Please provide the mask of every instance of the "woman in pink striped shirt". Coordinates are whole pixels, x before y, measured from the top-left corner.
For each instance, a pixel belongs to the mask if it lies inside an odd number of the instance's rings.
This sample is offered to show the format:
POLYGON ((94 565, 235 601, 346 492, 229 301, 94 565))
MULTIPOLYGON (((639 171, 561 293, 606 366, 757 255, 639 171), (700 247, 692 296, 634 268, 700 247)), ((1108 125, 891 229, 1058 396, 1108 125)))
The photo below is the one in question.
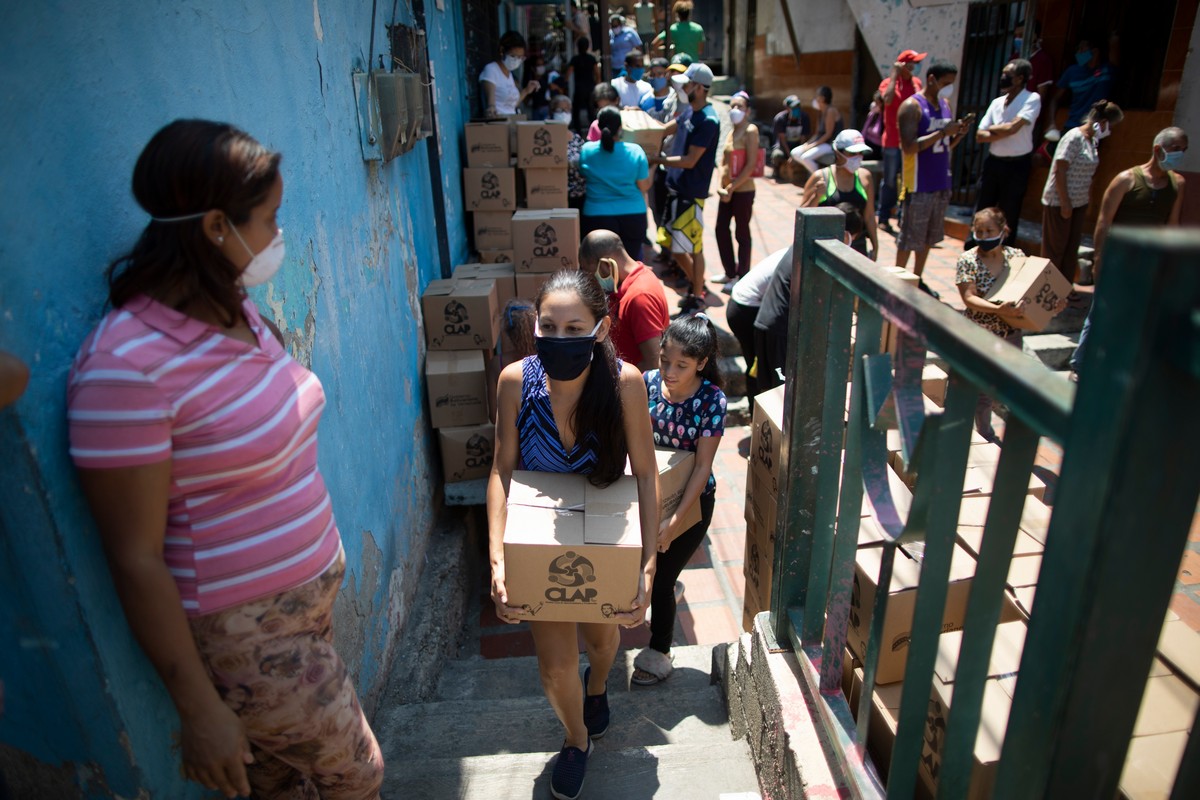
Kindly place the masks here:
POLYGON ((316 428, 325 399, 319 380, 284 351, 278 330, 261 318, 244 288, 268 281, 284 259, 283 238, 275 218, 283 195, 278 156, 232 125, 181 119, 158 131, 143 151, 133 171, 133 193, 151 219, 131 252, 109 266, 110 311, 82 345, 71 372, 68 409, 71 452, 104 543, 113 577, 131 629, 163 680, 180 715, 184 775, 227 796, 340 798, 346 800, 377 798, 383 775, 383 759, 344 666, 332 646, 332 605, 344 573, 344 558, 330 500, 316 463, 316 428))

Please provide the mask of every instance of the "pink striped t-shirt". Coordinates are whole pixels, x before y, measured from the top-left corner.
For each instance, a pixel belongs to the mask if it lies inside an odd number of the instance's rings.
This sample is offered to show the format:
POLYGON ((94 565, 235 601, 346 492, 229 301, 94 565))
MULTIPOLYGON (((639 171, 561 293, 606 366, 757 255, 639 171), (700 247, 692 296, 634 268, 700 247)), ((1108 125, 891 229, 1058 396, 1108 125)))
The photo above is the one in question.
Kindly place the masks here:
POLYGON ((317 377, 289 356, 262 321, 253 302, 246 298, 242 307, 259 344, 255 347, 222 334, 218 329, 143 296, 107 314, 81 347, 69 378, 68 411, 71 455, 78 468, 117 468, 172 460, 163 557, 177 584, 186 614, 197 617, 278 593, 316 578, 333 563, 342 548, 329 497, 316 463, 317 426, 325 399, 317 377))

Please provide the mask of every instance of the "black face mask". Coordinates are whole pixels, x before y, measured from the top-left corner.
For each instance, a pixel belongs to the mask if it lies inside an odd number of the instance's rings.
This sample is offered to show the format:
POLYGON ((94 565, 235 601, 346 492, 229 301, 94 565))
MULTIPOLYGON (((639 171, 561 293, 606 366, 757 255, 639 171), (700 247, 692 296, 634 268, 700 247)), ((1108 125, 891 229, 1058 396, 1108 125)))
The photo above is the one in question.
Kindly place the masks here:
POLYGON ((546 373, 554 381, 568 381, 579 377, 592 361, 596 336, 600 321, 590 335, 573 337, 544 337, 539 335, 534 339, 538 357, 546 373))
POLYGON ((992 239, 975 239, 981 252, 990 252, 1000 245, 1004 241, 1004 236, 1002 235, 992 239))
POLYGON ((1013 78, 1010 74, 1004 73, 1001 76, 999 83, 999 88, 1003 90, 1009 90, 1014 84, 1013 78))

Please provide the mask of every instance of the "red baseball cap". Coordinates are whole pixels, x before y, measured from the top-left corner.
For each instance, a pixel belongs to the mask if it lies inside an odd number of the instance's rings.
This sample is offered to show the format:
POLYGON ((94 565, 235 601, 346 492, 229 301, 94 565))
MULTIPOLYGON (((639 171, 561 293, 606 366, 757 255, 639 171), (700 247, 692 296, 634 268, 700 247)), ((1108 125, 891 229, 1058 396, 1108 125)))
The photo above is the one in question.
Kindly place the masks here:
POLYGON ((927 53, 919 53, 911 49, 901 52, 896 60, 901 63, 912 63, 919 62, 926 58, 927 53))

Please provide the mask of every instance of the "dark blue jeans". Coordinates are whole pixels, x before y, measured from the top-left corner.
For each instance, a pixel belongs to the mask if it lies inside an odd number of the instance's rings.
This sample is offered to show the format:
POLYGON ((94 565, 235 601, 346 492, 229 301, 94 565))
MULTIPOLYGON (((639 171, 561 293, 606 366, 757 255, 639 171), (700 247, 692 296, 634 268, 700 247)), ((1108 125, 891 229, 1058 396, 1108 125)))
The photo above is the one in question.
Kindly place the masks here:
POLYGON ((1087 340, 1091 325, 1091 316, 1095 306, 1095 303, 1093 299, 1093 305, 1085 319, 1084 325, 1081 330, 1076 348, 1069 360, 1069 368, 1078 374, 1085 357, 1087 340))
POLYGON ((902 166, 902 152, 900 148, 883 148, 883 175, 881 184, 879 188, 877 217, 879 225, 887 225, 898 200, 897 182, 902 166))

